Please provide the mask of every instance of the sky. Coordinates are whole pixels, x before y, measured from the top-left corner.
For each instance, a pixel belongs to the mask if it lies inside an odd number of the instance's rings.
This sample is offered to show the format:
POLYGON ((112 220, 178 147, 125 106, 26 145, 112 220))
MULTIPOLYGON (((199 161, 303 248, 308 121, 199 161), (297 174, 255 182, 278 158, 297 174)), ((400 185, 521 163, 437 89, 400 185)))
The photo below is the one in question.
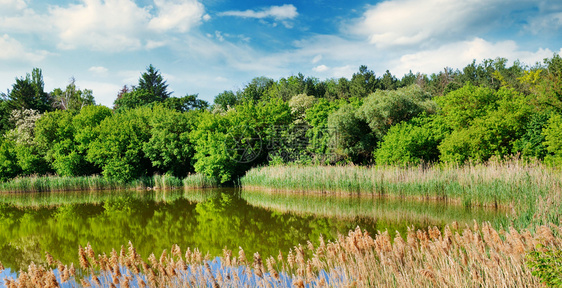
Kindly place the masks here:
POLYGON ((410 71, 431 74, 446 68, 460 69, 473 61, 502 57, 512 61, 517 60, 531 66, 562 51, 562 0, 423 0, 353 1, 311 0, 306 1, 248 0, 231 1, 219 0, 0 0, 0 91, 6 91, 12 87, 16 77, 23 77, 35 67, 42 68, 46 91, 66 86, 73 76, 79 89, 92 89, 96 103, 111 107, 119 90, 125 85, 136 85, 141 74, 151 64, 161 71, 175 97, 198 93, 200 99, 212 102, 215 96, 223 91, 241 89, 255 77, 266 76, 275 80, 300 73, 321 79, 351 77, 363 64, 380 76, 387 70, 399 78, 410 71))

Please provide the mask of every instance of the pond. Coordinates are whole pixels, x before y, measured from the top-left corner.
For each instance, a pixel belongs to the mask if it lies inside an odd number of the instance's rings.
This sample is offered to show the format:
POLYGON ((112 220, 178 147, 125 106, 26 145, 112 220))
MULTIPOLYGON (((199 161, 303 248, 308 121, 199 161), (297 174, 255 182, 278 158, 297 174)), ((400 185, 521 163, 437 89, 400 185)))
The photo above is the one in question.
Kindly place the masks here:
POLYGON ((404 236, 409 226, 417 229, 432 226, 440 227, 453 221, 470 224, 474 219, 480 222, 505 218, 505 211, 495 209, 469 208, 438 201, 418 201, 398 199, 384 199, 373 197, 339 196, 320 194, 276 194, 260 191, 246 191, 234 189, 209 189, 201 190, 86 192, 45 193, 31 194, 0 194, 0 263, 14 271, 26 268, 31 261, 37 264, 46 262, 45 251, 65 264, 78 263, 78 247, 90 243, 96 254, 110 253, 131 241, 144 259, 153 253, 157 256, 165 249, 169 250, 174 243, 185 249, 190 246, 213 256, 222 256, 225 246, 236 254, 241 246, 249 256, 258 251, 263 256, 276 256, 280 250, 285 254, 292 247, 298 244, 306 245, 308 240, 316 243, 321 235, 327 240, 334 240, 339 233, 345 234, 358 226, 372 234, 387 230, 393 235, 397 230, 404 236))

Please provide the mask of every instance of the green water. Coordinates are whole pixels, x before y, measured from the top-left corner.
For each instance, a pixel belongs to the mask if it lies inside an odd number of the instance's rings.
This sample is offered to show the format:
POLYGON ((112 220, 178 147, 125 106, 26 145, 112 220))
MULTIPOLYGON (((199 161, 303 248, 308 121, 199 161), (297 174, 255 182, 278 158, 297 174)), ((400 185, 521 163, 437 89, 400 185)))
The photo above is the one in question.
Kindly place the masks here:
POLYGON ((171 191, 90 192, 21 194, 0 194, 0 260, 4 266, 17 270, 27 267, 30 262, 44 263, 46 251, 65 264, 77 263, 77 252, 79 245, 91 244, 96 254, 110 253, 112 248, 117 249, 131 241, 141 255, 147 258, 152 252, 157 255, 174 244, 179 244, 183 251, 188 247, 197 248, 204 253, 208 252, 213 256, 222 255, 222 248, 227 247, 237 255, 238 247, 243 247, 247 256, 259 251, 262 256, 277 255, 280 249, 285 254, 295 245, 317 240, 321 234, 328 240, 359 226, 372 234, 384 230, 405 232, 408 226, 422 228, 432 225, 442 226, 453 221, 470 223, 474 219, 480 222, 502 218, 505 212, 487 209, 472 209, 440 202, 422 202, 371 198, 292 194, 275 194, 227 189, 171 191))

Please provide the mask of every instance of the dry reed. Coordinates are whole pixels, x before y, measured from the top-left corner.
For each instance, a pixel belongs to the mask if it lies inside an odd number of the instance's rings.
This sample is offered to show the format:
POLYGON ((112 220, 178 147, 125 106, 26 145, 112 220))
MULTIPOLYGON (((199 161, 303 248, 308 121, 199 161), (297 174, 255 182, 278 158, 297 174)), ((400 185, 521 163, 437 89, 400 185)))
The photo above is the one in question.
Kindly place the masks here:
POLYGON ((531 251, 551 249, 558 249, 562 246, 561 227, 554 225, 537 227, 536 232, 514 229, 496 230, 487 222, 479 224, 475 222, 471 227, 460 228, 455 223, 440 230, 432 226, 425 230, 410 230, 403 238, 399 235, 392 241, 387 231, 372 236, 358 228, 345 236, 341 235, 335 240, 326 242, 321 238, 317 247, 310 242, 305 246, 297 245, 284 257, 281 252, 277 260, 271 257, 263 261, 258 253, 253 254, 253 261, 248 262, 244 250, 240 248, 238 257, 232 257, 232 251, 224 248, 224 256, 213 260, 206 260, 198 250, 187 249, 184 257, 178 245, 173 245, 169 253, 163 252, 158 260, 152 253, 147 262, 143 260, 130 242, 127 251, 123 246, 118 254, 114 249, 109 260, 105 255, 95 256, 90 245, 79 249, 83 276, 79 277, 60 263, 56 274, 52 269, 31 263, 27 272, 20 272, 17 279, 6 279, 4 284, 8 287, 58 287, 64 282, 66 286, 101 287, 114 286, 125 287, 228 287, 253 286, 280 287, 498 287, 538 287, 542 285, 525 264, 525 255, 531 251))

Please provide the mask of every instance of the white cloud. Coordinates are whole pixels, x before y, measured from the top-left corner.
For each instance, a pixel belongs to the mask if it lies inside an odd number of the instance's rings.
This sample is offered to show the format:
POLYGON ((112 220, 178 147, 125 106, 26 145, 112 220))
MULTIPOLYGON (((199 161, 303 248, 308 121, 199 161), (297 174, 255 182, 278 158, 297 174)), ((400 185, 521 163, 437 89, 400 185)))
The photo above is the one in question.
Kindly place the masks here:
POLYGON ((49 12, 60 39, 59 48, 66 49, 74 49, 80 46, 86 46, 93 50, 114 51, 137 49, 143 47, 139 39, 142 34, 142 29, 146 24, 150 16, 146 9, 138 7, 133 1, 129 0, 83 0, 81 4, 71 5, 67 8, 56 6, 52 7, 49 12))
POLYGON ((102 75, 108 72, 108 69, 102 66, 93 66, 89 68, 88 71, 93 72, 95 74, 100 74, 102 75))
POLYGON ((321 65, 314 67, 312 70, 316 72, 320 72, 318 73, 324 72, 328 70, 330 70, 328 69, 330 68, 325 65, 321 65))
POLYGON ((314 63, 318 63, 321 59, 322 61, 322 57, 324 57, 320 54, 318 55, 317 55, 312 59, 311 63, 316 64, 314 63))
POLYGON ((5 15, 11 15, 11 14, 24 9, 28 6, 27 5, 24 0, 0 0, 0 7, 3 7, 0 11, 0 15, 4 14, 5 15))
POLYGON ((506 58, 511 61, 518 59, 523 63, 530 65, 540 62, 545 58, 552 57, 553 51, 546 49, 539 49, 535 52, 525 51, 521 51, 514 41, 502 41, 494 43, 478 38, 468 41, 461 41, 444 45, 436 49, 428 50, 410 54, 404 55, 392 65, 391 71, 396 75, 402 75, 409 72, 435 73, 446 67, 457 68, 461 69, 475 60, 479 62, 485 59, 494 59, 498 57, 506 58))
POLYGON ((154 0, 155 5, 158 9, 158 15, 150 20, 149 25, 148 23, 149 28, 159 31, 174 30, 181 32, 187 32, 194 26, 200 23, 203 18, 209 19, 209 17, 204 17, 205 10, 202 4, 194 0, 184 1, 154 0))
POLYGON ((270 18, 274 18, 275 20, 294 19, 299 15, 295 6, 291 4, 286 4, 281 6, 271 6, 267 8, 262 9, 258 11, 254 10, 236 11, 227 11, 217 14, 220 16, 233 16, 247 18, 255 18, 259 19, 270 18))
POLYGON ((465 1, 449 0, 392 0, 379 3, 367 9, 362 18, 351 30, 357 33, 366 35, 371 43, 383 47, 406 45, 427 45, 433 42, 443 43, 444 39, 464 40, 473 38, 481 31, 486 31, 494 27, 496 22, 502 18, 497 15, 507 15, 521 5, 532 4, 532 0, 469 0, 465 1))
POLYGON ((28 51, 20 42, 6 34, 0 36, 0 60, 13 60, 18 61, 29 62, 34 63, 43 60, 49 53, 45 51, 40 51, 32 52, 28 51))

